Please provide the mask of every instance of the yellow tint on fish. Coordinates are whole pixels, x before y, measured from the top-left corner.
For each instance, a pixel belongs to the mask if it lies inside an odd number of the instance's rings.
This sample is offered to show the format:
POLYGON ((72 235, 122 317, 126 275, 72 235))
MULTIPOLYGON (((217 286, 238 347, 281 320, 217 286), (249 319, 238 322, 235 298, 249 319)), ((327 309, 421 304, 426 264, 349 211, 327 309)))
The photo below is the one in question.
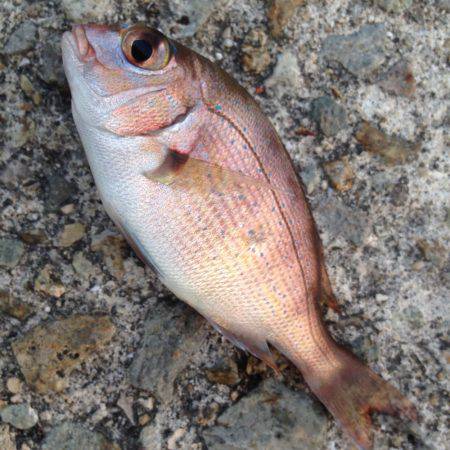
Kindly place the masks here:
POLYGON ((141 258, 151 266, 169 289, 209 320, 211 324, 235 344, 257 356, 276 369, 269 345, 275 347, 299 368, 311 389, 357 443, 364 448, 372 447, 370 412, 376 411, 399 415, 403 418, 416 419, 415 408, 397 389, 384 381, 349 352, 335 343, 324 326, 319 307, 321 301, 336 305, 326 271, 320 239, 302 188, 291 161, 272 125, 249 94, 215 64, 151 28, 141 25, 129 27, 94 25, 78 26, 63 35, 62 45, 65 71, 72 91, 72 111, 89 163, 106 210, 141 258))

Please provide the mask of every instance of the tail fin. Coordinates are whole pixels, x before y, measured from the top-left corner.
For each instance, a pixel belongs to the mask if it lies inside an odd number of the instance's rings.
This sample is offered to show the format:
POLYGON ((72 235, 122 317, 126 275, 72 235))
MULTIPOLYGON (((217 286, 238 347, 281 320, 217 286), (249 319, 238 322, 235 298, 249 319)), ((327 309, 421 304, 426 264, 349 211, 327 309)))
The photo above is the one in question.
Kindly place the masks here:
POLYGON ((412 403, 408 400, 393 386, 388 383, 361 362, 352 354, 343 349, 339 348, 339 352, 341 367, 333 374, 325 378, 323 374, 310 374, 306 370, 304 374, 308 385, 346 431, 351 435, 358 445, 364 449, 371 449, 373 444, 370 413, 375 412, 381 412, 417 421, 417 412, 412 403))

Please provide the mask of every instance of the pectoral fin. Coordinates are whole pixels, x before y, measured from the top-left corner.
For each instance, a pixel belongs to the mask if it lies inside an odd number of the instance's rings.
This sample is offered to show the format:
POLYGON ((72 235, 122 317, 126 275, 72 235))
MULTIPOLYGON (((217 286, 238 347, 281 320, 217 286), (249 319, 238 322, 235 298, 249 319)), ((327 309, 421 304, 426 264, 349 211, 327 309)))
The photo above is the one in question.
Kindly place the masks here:
POLYGON ((294 192, 287 189, 279 188, 272 185, 268 180, 261 178, 261 179, 246 175, 241 172, 229 169, 207 161, 190 157, 170 150, 163 164, 155 170, 145 172, 144 175, 150 180, 158 182, 177 189, 193 190, 207 194, 215 193, 224 195, 231 192, 241 192, 245 190, 244 188, 250 186, 257 186, 263 189, 281 193, 294 197, 294 192))

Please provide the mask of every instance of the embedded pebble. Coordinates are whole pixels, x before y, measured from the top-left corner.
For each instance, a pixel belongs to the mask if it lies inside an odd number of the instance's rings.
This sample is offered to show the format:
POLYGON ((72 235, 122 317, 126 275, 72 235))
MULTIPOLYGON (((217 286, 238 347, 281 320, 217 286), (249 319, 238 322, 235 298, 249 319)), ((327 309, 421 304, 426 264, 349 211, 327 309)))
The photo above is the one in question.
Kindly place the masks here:
POLYGON ((349 162, 348 157, 344 157, 338 160, 331 161, 324 163, 324 169, 332 185, 336 190, 344 192, 352 188, 355 176, 354 172, 349 162))
POLYGON ((69 247, 80 240, 85 236, 85 226, 80 223, 72 223, 65 226, 62 232, 59 237, 59 245, 62 247, 69 247))
POLYGON ((0 416, 3 422, 5 422, 20 430, 25 430, 29 429, 33 427, 37 424, 38 420, 38 416, 36 412, 30 405, 26 404, 21 404, 17 405, 10 405, 0 410, 0 416))
POLYGON ((323 96, 312 101, 311 110, 311 117, 318 125, 320 129, 325 136, 335 136, 339 131, 347 126, 347 115, 344 107, 339 104, 329 96, 323 96))
POLYGON ((12 343, 12 349, 27 383, 39 393, 51 391, 61 392, 69 384, 71 372, 91 357, 109 342, 115 332, 115 327, 108 316, 75 315, 66 319, 58 320, 35 327, 23 336, 12 343))
POLYGON ((7 55, 12 55, 25 52, 33 48, 36 42, 37 28, 35 24, 30 21, 26 21, 18 26, 8 39, 3 49, 0 49, 0 53, 7 55))
POLYGON ((364 121, 358 128, 355 135, 358 142, 369 152, 381 156, 387 164, 403 164, 414 159, 420 148, 420 144, 409 142, 397 136, 389 136, 374 126, 364 121))
POLYGON ((19 379, 15 377, 11 377, 10 379, 9 377, 6 383, 6 386, 9 392, 13 394, 19 394, 22 390, 22 383, 19 379))
POLYGON ((385 57, 386 29, 384 24, 371 24, 362 26, 357 32, 347 35, 333 35, 328 37, 324 40, 321 53, 325 59, 332 62, 335 61, 339 63, 346 69, 354 75, 360 77, 366 77, 370 75, 383 64, 385 57))
POLYGON ((18 265, 20 261, 25 249, 23 243, 19 240, 8 238, 0 238, 0 267, 13 268, 18 265))

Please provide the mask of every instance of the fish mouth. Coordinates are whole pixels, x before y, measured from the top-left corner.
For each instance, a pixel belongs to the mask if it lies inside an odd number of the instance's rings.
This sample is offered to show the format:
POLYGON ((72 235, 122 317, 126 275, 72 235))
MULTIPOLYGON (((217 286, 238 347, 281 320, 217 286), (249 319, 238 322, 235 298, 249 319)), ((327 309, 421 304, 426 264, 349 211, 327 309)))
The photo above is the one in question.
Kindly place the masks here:
POLYGON ((79 61, 84 63, 91 59, 95 58, 95 52, 88 39, 86 33, 86 28, 82 25, 73 25, 72 30, 64 33, 62 38, 63 46, 68 46, 71 50, 74 55, 79 61))

